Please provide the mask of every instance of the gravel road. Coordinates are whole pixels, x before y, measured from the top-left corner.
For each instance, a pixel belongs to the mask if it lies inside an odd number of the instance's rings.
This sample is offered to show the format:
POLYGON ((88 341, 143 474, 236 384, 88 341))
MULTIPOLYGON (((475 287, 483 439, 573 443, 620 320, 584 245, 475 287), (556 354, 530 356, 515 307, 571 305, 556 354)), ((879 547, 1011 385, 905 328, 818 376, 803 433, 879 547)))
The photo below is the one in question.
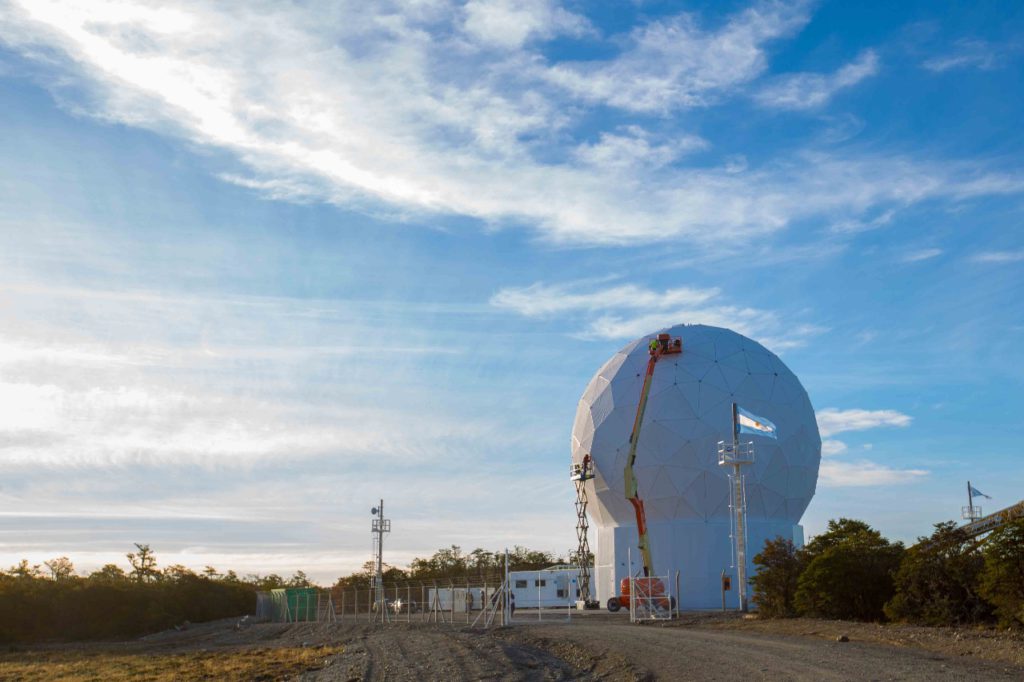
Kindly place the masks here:
POLYGON ((1024 680, 1024 669, 961 657, 954 658, 919 650, 856 642, 830 642, 812 638, 623 624, 574 624, 562 627, 548 626, 530 628, 521 634, 551 640, 568 640, 583 645, 597 657, 612 654, 625 656, 641 677, 669 680, 923 680, 1024 680))
MULTIPOLYGON (((758 623, 755 629, 723 629, 723 617, 691 616, 670 624, 631 625, 624 617, 590 613, 571 622, 522 620, 513 626, 484 631, 446 624, 398 623, 383 627, 362 621, 342 623, 254 624, 236 628, 234 620, 200 624, 183 631, 172 630, 116 645, 117 652, 160 654, 291 647, 343 646, 343 653, 328 656, 323 667, 306 671, 297 678, 309 682, 366 680, 371 681, 420 682, 470 680, 537 681, 556 680, 699 680, 703 681, 754 680, 917 680, 936 682, 951 680, 1024 680, 1024 666, 1009 661, 1018 659, 983 660, 977 656, 926 650, 911 643, 894 645, 867 641, 872 627, 848 623, 849 643, 823 638, 819 632, 842 623, 814 622, 758 623), (818 636, 791 632, 794 627, 811 628, 818 636)), ((112 643, 81 643, 82 650, 109 650, 112 643)), ((935 637, 953 638, 953 633, 933 628, 935 637)))
POLYGON ((575 622, 567 625, 527 624, 485 632, 416 625, 375 629, 370 626, 347 626, 347 650, 324 669, 306 674, 304 680, 426 681, 431 680, 757 680, 925 680, 932 682, 948 680, 1023 680, 1024 668, 965 657, 951 657, 916 649, 857 642, 841 643, 806 637, 599 622, 575 622))

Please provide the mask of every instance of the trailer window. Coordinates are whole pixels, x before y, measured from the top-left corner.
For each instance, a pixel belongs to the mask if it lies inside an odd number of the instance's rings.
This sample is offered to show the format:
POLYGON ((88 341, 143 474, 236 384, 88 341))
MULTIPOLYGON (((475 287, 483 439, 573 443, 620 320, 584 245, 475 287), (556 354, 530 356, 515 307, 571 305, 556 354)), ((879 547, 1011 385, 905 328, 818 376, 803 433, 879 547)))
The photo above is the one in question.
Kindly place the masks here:
POLYGON ((528 584, 528 580, 516 580, 515 583, 515 588, 522 589, 523 589, 527 588, 528 584))
POLYGON ((535 587, 545 587, 546 585, 546 580, 535 580, 535 587))

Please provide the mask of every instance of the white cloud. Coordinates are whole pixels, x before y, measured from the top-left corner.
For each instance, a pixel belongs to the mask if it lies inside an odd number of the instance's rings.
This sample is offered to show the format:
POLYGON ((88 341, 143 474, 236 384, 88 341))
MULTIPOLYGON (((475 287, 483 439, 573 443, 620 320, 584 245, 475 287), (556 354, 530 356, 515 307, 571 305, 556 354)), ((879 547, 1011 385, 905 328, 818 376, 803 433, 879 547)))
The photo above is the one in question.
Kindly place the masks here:
POLYGON ((973 68, 981 70, 991 70, 999 64, 999 48, 983 40, 976 40, 964 39, 956 42, 954 48, 947 54, 935 56, 924 61, 921 65, 926 69, 938 73, 959 69, 973 68))
POLYGON ((829 457, 839 455, 847 451, 848 447, 844 442, 836 440, 829 440, 827 439, 822 441, 821 452, 822 456, 829 457))
POLYGON ((0 382, 0 458, 9 466, 105 466, 122 464, 233 466, 263 463, 283 457, 295 460, 334 453, 348 457, 369 457, 412 463, 440 458, 450 448, 462 448, 487 436, 496 425, 444 418, 440 415, 345 405, 327 409, 250 398, 162 388, 152 384, 78 390, 49 385, 0 382))
POLYGON ((543 77, 585 100, 603 102, 626 110, 663 112, 682 107, 706 106, 730 89, 753 80, 767 68, 764 47, 766 43, 792 34, 808 22, 807 2, 792 3, 761 3, 730 17, 724 26, 715 31, 702 31, 695 16, 686 13, 652 22, 631 32, 628 48, 612 61, 558 64, 542 70, 543 77))
POLYGON ((883 227, 890 224, 895 214, 895 210, 887 210, 876 216, 869 219, 846 219, 833 224, 830 229, 831 232, 839 234, 849 234, 869 231, 883 227))
POLYGON ((623 167, 644 166, 659 168, 675 161, 686 153, 706 149, 709 145, 706 140, 694 135, 686 135, 659 143, 654 142, 651 135, 638 126, 627 126, 622 130, 615 133, 602 132, 597 143, 585 143, 577 147, 573 154, 576 159, 586 164, 598 167, 623 167))
POLYGON ((866 50, 853 61, 845 65, 832 74, 804 73, 787 74, 776 79, 773 83, 759 91, 755 97, 757 102, 765 107, 794 110, 818 108, 824 105, 840 90, 851 87, 876 74, 879 69, 879 58, 873 50, 866 50))
POLYGON ((823 437, 835 435, 845 432, 865 430, 884 426, 901 427, 909 426, 913 418, 895 410, 873 410, 855 409, 841 410, 834 408, 827 408, 817 411, 817 420, 820 432, 823 437))
POLYGON ((729 328, 756 339, 777 351, 803 345, 807 338, 827 330, 811 324, 784 325, 773 312, 716 302, 720 295, 719 289, 672 288, 661 292, 631 284, 610 286, 594 289, 594 282, 577 282, 558 285, 534 284, 523 288, 510 287, 502 289, 491 298, 491 305, 532 317, 554 314, 579 313, 600 314, 596 318, 589 316, 580 335, 586 337, 618 340, 632 338, 653 330, 681 323, 704 324, 729 328))
MULTIPOLYGON (((765 43, 791 34, 807 21, 806 4, 763 3, 730 17, 720 29, 702 29, 690 14, 653 22, 631 33, 620 55, 585 63, 549 62, 517 43, 551 35, 537 27, 536 17, 559 9, 541 2, 471 5, 476 35, 488 36, 491 12, 519 12, 505 50, 488 50, 466 38, 466 11, 448 3, 415 3, 385 9, 351 1, 327 10, 300 5, 228 4, 197 0, 166 9, 139 2, 15 2, 0 19, 0 32, 7 48, 29 58, 45 59, 45 72, 64 103, 109 121, 159 131, 232 154, 243 167, 222 170, 220 177, 283 200, 328 202, 396 217, 455 214, 498 224, 527 225, 552 241, 600 244, 686 239, 709 248, 778 231, 797 221, 813 219, 839 223, 935 197, 951 200, 1024 191, 1022 178, 985 172, 977 163, 922 162, 889 154, 852 156, 797 150, 739 172, 734 163, 683 166, 680 157, 706 143, 693 135, 649 131, 654 127, 647 115, 594 132, 591 103, 647 112, 710 104, 740 89, 766 69, 765 43)), ((835 82, 850 82, 854 69, 835 82)))
POLYGON ((545 39, 561 34, 578 36, 593 30, 586 18, 559 7, 549 0, 469 0, 463 9, 465 15, 463 30, 482 44, 509 49, 518 48, 531 39, 545 39))
POLYGON ((908 252, 902 256, 901 261, 905 263, 911 263, 918 262, 934 258, 942 254, 944 250, 937 248, 929 248, 908 252))
POLYGON ((822 461, 819 472, 819 483, 824 487, 857 487, 913 483, 928 475, 929 471, 920 469, 898 469, 868 461, 862 461, 850 462, 832 459, 822 461))
POLYGON ((1014 251, 989 251, 977 253, 971 257, 972 261, 977 263, 996 264, 1003 264, 1024 261, 1024 250, 1018 250, 1014 251))
POLYGON ((531 317, 571 311, 593 311, 626 308, 666 309, 687 305, 699 305, 719 295, 718 288, 700 289, 683 287, 667 289, 661 292, 643 288, 632 284, 618 285, 597 290, 583 291, 581 283, 554 285, 536 283, 527 287, 519 288, 511 287, 502 289, 491 298, 490 303, 496 307, 512 310, 523 315, 531 317))

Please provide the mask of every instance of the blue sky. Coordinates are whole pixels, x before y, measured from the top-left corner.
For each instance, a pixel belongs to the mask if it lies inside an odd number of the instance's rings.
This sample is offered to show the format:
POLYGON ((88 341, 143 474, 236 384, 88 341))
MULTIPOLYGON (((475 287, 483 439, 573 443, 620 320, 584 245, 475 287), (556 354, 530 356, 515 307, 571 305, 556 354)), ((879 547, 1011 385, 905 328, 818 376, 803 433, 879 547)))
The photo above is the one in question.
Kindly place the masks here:
POLYGON ((4 2, 0 15, 0 563, 68 554, 83 569, 122 559, 132 542, 150 542, 162 562, 266 572, 302 569, 325 582, 360 565, 369 556, 368 510, 384 496, 395 529, 387 545, 396 564, 454 542, 467 549, 517 544, 563 552, 574 543, 568 436, 579 395, 596 369, 624 342, 670 323, 699 322, 732 327, 777 351, 803 382, 819 415, 825 449, 818 491, 803 521, 810 536, 839 514, 861 518, 904 541, 959 513, 968 477, 1000 507, 1020 497, 1024 359, 1023 119, 1024 10, 1016 3, 594 3, 517 0, 380 3, 149 3, 4 2))

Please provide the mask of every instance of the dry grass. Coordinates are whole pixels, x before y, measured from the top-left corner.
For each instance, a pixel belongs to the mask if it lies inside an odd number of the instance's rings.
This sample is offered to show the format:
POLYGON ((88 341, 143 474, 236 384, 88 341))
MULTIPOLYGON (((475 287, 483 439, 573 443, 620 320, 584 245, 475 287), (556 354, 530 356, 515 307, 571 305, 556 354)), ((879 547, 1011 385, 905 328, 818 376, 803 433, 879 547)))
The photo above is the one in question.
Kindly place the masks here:
POLYGON ((168 681, 201 680, 233 681, 276 680, 286 679, 308 670, 323 668, 328 657, 342 652, 343 648, 336 646, 241 649, 187 653, 159 653, 143 654, 90 650, 33 650, 0 653, 0 680, 99 682, 124 682, 138 680, 168 681))

